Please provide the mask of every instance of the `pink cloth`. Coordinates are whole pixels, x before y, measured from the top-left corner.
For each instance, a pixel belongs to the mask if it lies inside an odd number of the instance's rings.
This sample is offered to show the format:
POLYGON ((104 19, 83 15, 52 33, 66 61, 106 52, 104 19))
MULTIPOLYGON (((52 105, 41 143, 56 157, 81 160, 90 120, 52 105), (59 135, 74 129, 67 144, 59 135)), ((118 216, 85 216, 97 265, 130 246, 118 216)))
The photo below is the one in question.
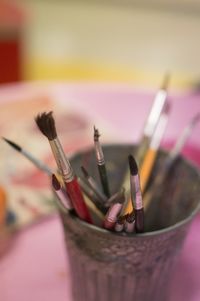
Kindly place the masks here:
MULTIPOLYGON (((15 239, 13 247, 10 251, 0 262, 0 301, 7 301, 16 300, 25 301, 41 301, 45 300, 52 301, 71 301, 70 288, 70 276, 63 239, 62 230, 58 217, 56 215, 19 233, 15 239)), ((58 92, 60 99, 72 99, 81 105, 85 105, 85 110, 94 116, 99 116, 104 119, 119 133, 121 137, 120 141, 135 141, 139 138, 145 118, 151 105, 154 93, 147 91, 137 91, 129 86, 105 85, 93 85, 85 84, 79 85, 73 84, 63 85, 54 85, 53 90, 58 92)), ((200 215, 198 215, 192 225, 181 255, 177 270, 174 276, 170 301, 200 301, 200 240, 199 236, 200 230, 200 215)), ((177 138, 183 128, 192 116, 200 110, 200 102, 199 95, 190 94, 186 95, 178 95, 172 97, 173 106, 169 124, 165 138, 165 144, 172 145, 166 141, 172 141, 177 138)), ((196 127, 190 140, 190 144, 185 148, 184 153, 189 159, 193 159, 200 167, 200 151, 199 126, 196 127)))

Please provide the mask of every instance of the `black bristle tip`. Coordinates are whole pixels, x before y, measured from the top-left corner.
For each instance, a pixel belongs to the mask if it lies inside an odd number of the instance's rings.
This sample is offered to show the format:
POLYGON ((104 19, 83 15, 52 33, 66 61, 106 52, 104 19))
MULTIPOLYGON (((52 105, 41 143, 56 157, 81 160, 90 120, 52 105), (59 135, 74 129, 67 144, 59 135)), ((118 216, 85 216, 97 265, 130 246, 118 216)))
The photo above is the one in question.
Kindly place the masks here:
POLYGON ((1 138, 5 141, 16 150, 20 152, 21 152, 22 148, 18 145, 10 140, 4 137, 1 138))
POLYGON ((49 140, 53 140, 57 138, 57 135, 55 126, 55 122, 53 116, 53 112, 51 111, 47 113, 46 112, 39 114, 36 116, 35 121, 37 125, 40 130, 49 140))
POLYGON ((52 185, 56 191, 60 190, 61 189, 61 185, 55 174, 52 174, 52 185))
POLYGON ((133 156, 131 155, 128 156, 130 171, 131 175, 135 176, 136 175, 138 174, 138 167, 136 162, 133 156))

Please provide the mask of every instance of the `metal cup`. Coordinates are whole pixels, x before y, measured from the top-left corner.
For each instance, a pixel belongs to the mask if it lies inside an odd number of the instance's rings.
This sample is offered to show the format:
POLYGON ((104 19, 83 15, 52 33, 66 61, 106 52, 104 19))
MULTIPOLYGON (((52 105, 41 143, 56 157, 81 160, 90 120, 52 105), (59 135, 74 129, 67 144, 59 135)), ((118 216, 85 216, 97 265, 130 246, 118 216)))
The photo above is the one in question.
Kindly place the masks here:
MULTIPOLYGON (((64 226, 64 230, 67 252, 69 259, 71 271, 73 299, 75 301, 164 301, 168 300, 170 280, 179 254, 191 222, 198 211, 199 207, 200 185, 200 175, 197 169, 181 158, 176 165, 175 172, 175 176, 167 180, 165 194, 160 201, 164 203, 168 211, 166 219, 166 213, 161 210, 166 223, 162 221, 161 229, 157 223, 157 230, 149 232, 148 225, 145 225, 147 233, 141 234, 124 234, 111 232, 86 223, 78 218, 74 215, 60 212, 61 218, 64 226), (169 189, 173 189, 172 193, 169 189)), ((104 151, 111 191, 114 193, 119 189, 124 173, 128 167, 127 162, 127 158, 130 153, 134 153, 135 147, 128 145, 109 145, 104 147, 104 151)), ((88 150, 73 157, 71 161, 77 175, 81 175, 80 168, 81 164, 87 164, 87 168, 92 176, 98 178, 98 172, 95 160, 94 150, 88 150)), ((155 171, 159 172, 159 166, 167 155, 166 153, 160 151, 158 158, 155 171)), ((158 219, 162 220, 162 216, 158 219)))

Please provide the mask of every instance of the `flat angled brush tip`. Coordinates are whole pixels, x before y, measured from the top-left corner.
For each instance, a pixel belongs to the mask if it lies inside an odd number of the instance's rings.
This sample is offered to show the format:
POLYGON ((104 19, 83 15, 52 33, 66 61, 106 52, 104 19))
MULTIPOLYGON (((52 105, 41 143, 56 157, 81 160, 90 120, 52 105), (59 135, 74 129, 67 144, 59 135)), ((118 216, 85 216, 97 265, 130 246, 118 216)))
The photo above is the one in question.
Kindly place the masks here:
POLYGON ((53 140, 57 138, 57 135, 55 126, 55 122, 53 117, 53 113, 51 110, 49 113, 43 112, 45 113, 38 114, 35 119, 35 121, 37 125, 40 130, 49 140, 53 140))
POLYGON ((138 167, 136 162, 133 156, 131 155, 129 155, 128 158, 129 162, 129 166, 131 175, 132 175, 134 176, 138 174, 138 167))
POLYGON ((56 174, 52 174, 52 185, 56 191, 60 190, 61 189, 61 185, 59 181, 55 175, 56 174))
POLYGON ((15 149, 15 150, 20 151, 23 149, 18 145, 10 140, 4 137, 1 138, 5 141, 15 149))

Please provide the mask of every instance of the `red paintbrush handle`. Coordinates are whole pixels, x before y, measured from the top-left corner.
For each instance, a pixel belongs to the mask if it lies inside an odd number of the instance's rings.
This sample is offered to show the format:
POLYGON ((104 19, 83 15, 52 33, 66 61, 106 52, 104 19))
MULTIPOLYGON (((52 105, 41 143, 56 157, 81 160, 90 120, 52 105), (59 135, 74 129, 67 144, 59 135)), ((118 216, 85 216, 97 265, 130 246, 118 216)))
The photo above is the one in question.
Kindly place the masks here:
POLYGON ((72 202, 74 208, 78 216, 83 220, 87 222, 92 224, 92 220, 88 209, 85 203, 81 189, 78 183, 76 178, 74 178, 71 182, 67 183, 65 183, 66 185, 67 192, 72 202))

